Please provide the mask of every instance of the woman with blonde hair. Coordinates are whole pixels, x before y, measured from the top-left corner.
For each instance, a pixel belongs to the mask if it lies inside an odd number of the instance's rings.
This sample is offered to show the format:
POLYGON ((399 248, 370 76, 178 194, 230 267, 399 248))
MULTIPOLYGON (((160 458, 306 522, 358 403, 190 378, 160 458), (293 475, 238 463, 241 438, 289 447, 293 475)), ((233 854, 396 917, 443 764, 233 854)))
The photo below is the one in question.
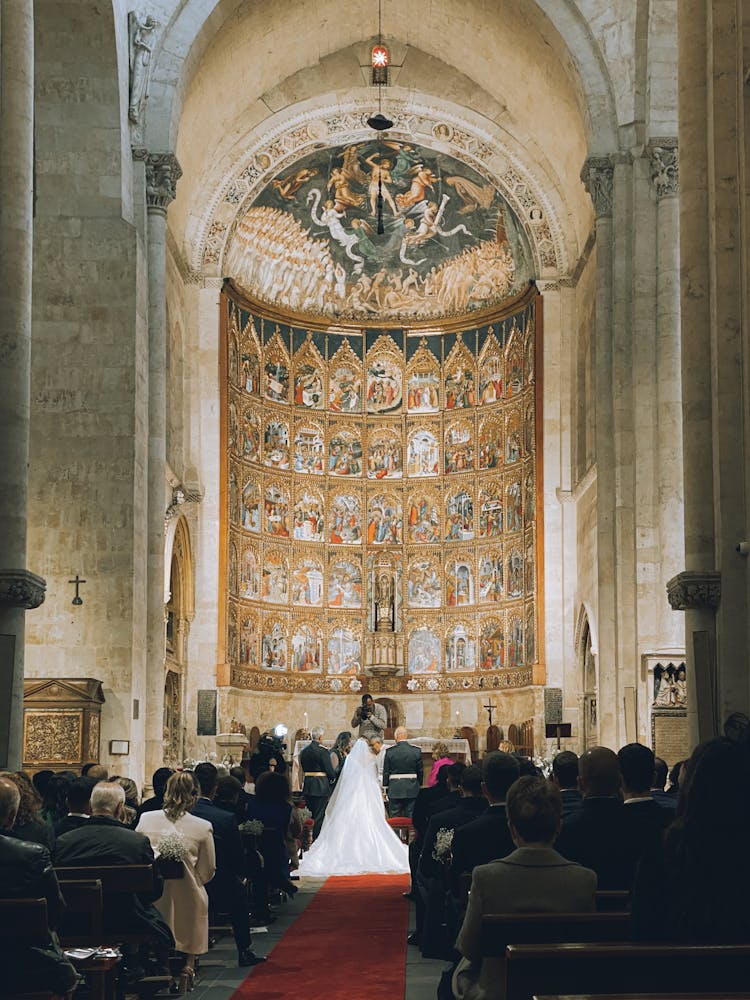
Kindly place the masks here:
POLYGON ((190 814, 197 800, 197 787, 192 773, 178 771, 169 778, 165 791, 163 809, 142 814, 136 830, 148 837, 157 858, 181 861, 183 866, 183 878, 165 879, 163 895, 155 904, 173 932, 177 949, 187 955, 183 974, 185 989, 192 989, 194 978, 195 956, 208 951, 208 897, 204 885, 214 877, 216 865, 212 823, 190 814))
POLYGON ((435 743, 431 754, 434 762, 427 783, 427 787, 432 787, 437 783, 438 777, 438 773, 443 765, 447 764, 449 765, 454 763, 453 759, 449 756, 449 749, 446 743, 439 741, 435 743))

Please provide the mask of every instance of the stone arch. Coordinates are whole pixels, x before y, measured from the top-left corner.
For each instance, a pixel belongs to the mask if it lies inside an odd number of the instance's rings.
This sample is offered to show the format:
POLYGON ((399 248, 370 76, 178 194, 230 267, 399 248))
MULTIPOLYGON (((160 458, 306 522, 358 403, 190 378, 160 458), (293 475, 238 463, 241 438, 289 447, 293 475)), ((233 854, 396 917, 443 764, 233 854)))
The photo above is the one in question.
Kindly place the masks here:
POLYGON ((585 604, 580 607, 577 624, 575 646, 581 687, 580 705, 582 745, 584 750, 598 744, 599 724, 598 696, 599 692, 598 671, 598 660, 589 610, 585 604))
POLYGON ((168 544, 165 563, 169 576, 166 606, 166 649, 164 687, 163 722, 164 762, 170 765, 180 764, 183 756, 184 742, 184 696, 188 663, 188 641, 189 628, 195 614, 194 581, 194 571, 188 524, 184 516, 178 516, 170 525, 174 524, 174 528, 168 532, 168 544))
POLYGON ((392 739, 396 728, 402 724, 403 714, 398 704, 394 699, 387 697, 374 698, 375 703, 380 705, 385 708, 387 721, 384 735, 386 739, 392 739))

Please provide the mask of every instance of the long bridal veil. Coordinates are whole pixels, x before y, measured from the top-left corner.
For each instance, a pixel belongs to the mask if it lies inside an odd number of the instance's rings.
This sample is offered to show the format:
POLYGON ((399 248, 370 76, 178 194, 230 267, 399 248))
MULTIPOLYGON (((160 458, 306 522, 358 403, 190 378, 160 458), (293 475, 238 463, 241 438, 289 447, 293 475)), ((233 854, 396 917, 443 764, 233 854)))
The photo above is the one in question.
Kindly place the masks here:
POLYGON ((371 873, 405 873, 409 871, 408 850, 387 823, 381 791, 377 775, 377 762, 366 740, 359 738, 346 760, 337 784, 329 801, 320 835, 300 863, 299 874, 309 876, 348 875, 371 873))

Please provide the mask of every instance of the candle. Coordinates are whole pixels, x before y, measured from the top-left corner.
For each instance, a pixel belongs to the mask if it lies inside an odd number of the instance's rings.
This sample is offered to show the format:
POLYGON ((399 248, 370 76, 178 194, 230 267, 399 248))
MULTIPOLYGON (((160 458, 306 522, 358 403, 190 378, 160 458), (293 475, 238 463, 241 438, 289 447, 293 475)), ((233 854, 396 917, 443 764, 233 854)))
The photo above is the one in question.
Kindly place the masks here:
POLYGON ((306 732, 308 728, 308 714, 306 711, 304 714, 304 728, 306 732))

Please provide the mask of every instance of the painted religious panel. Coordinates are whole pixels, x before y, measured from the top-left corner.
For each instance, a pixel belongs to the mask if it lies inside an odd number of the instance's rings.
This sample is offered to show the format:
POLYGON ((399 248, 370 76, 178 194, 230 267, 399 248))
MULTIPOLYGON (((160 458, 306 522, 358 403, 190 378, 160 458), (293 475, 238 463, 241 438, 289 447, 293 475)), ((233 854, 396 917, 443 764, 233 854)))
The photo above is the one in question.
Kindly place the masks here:
POLYGON ((510 551, 507 558, 507 596, 512 599, 522 597, 524 590, 524 563, 523 556, 520 550, 514 547, 510 551))
POLYGON ((506 420, 505 455, 505 464, 510 465, 521 460, 523 456, 521 425, 521 413, 518 409, 513 409, 508 412, 506 420))
POLYGON ((513 615, 509 617, 508 628, 507 659, 507 664, 510 668, 523 666, 525 662, 523 621, 520 615, 513 615))
POLYGON ((239 338, 236 319, 236 315, 232 315, 229 326, 227 341, 228 346, 227 359, 227 374, 230 384, 235 385, 239 385, 239 338))
POLYGON ((349 559, 342 559, 331 562, 328 575, 328 605, 332 608, 345 608, 358 609, 362 607, 362 572, 360 562, 349 559))
POLYGON ((259 342, 253 326, 249 331, 244 332, 241 344, 241 387, 246 393, 256 396, 260 395, 260 351, 259 342))
POLYGON ((400 409, 402 400, 402 373, 401 366, 402 360, 393 343, 393 350, 378 347, 380 341, 387 340, 383 336, 376 344, 370 353, 367 364, 367 379, 366 408, 368 413, 389 413, 400 409))
POLYGON ((434 543, 440 541, 440 516, 438 510, 437 501, 434 495, 415 493, 409 498, 408 515, 407 540, 412 543, 434 543))
POLYGON ((428 557, 415 557, 410 560, 407 571, 406 587, 407 605, 412 608, 439 608, 441 603, 441 580, 439 566, 436 561, 428 557))
POLYGON ((240 588, 240 596, 247 600, 258 600, 260 596, 261 577, 258 550, 254 545, 249 545, 244 548, 242 559, 240 588))
POLYGON ((242 526, 244 530, 255 533, 259 533, 261 529, 260 520, 260 487, 256 476, 250 476, 246 481, 242 493, 242 503, 241 508, 242 526))
POLYGON ((262 600, 269 603, 286 604, 289 598, 288 588, 289 576, 289 570, 288 559, 284 553, 273 549, 265 552, 262 573, 262 600))
POLYGON ((466 624, 460 622, 447 631, 445 643, 445 667, 447 672, 459 672, 474 671, 476 664, 476 658, 475 643, 466 624))
POLYGON ((535 422, 534 405, 533 400, 527 403, 524 412, 524 425, 523 429, 524 439, 524 447, 527 455, 533 454, 535 450, 535 422))
POLYGON ((230 542, 228 546, 228 578, 227 582, 229 594, 233 596, 237 596, 239 592, 239 553, 236 543, 230 542))
POLYGON ((329 444, 328 461, 328 471, 331 476, 352 477, 360 477, 362 473, 362 446, 360 430, 354 431, 337 429, 331 436, 329 444))
POLYGON ((467 560, 456 559, 448 562, 446 566, 445 590, 446 594, 446 607, 452 607, 469 605, 474 603, 474 578, 472 564, 467 560))
POLYGON ((506 398, 510 399, 519 396, 523 387, 523 362, 522 349, 518 339, 518 330, 512 332, 507 351, 506 374, 506 398))
POLYGON ((241 617, 240 630, 240 639, 239 656, 240 664, 252 668, 258 668, 258 639, 259 633, 257 617, 253 614, 243 613, 241 617))
POLYGON ((319 632, 309 625, 301 624, 296 629, 292 636, 291 670, 309 673, 322 673, 323 641, 319 632))
POLYGON ((324 377, 324 361, 312 342, 308 333, 308 339, 295 356, 294 363, 294 404, 299 407, 316 410, 325 408, 324 377))
MULTIPOLYGON (((240 440, 239 422, 236 405, 232 402, 230 402, 227 409, 227 443, 229 452, 236 455, 240 453, 242 447, 240 440)), ((244 434, 243 436, 243 445, 244 443, 244 434)))
POLYGON ((264 499, 264 529, 268 534, 283 538, 290 538, 289 513, 290 504, 288 491, 277 483, 267 484, 264 499))
POLYGON ((294 446, 294 471, 298 473, 321 475, 325 475, 325 444, 322 426, 316 422, 298 424, 295 431, 294 446))
POLYGON ((367 543, 371 545, 401 545, 403 541, 403 525, 402 506, 397 497, 386 495, 377 495, 370 498, 368 510, 367 543))
POLYGON ((535 553, 536 551, 534 542, 533 533, 529 533, 526 538, 524 565, 524 571, 525 593, 527 597, 532 597, 535 592, 535 553))
POLYGON ((260 421, 259 417, 255 411, 249 408, 244 411, 243 418, 243 445, 242 449, 243 455, 246 459, 252 462, 260 462, 260 446, 261 442, 260 421))
POLYGON ((358 414, 362 413, 363 387, 363 376, 361 363, 350 347, 347 340, 336 353, 331 361, 329 368, 329 380, 328 407, 333 412, 347 414, 358 414))
POLYGON ((476 401, 475 388, 474 357, 460 338, 451 351, 444 365, 445 410, 466 409, 474 406, 476 401))
POLYGON ((524 492, 523 507, 524 521, 526 525, 533 524, 536 516, 536 498, 534 474, 530 468, 526 473, 524 479, 524 492))
POLYGON ((240 493, 238 479, 238 467, 232 466, 229 471, 228 480, 228 505, 229 519, 231 524, 242 524, 240 504, 240 493))
POLYGON ((499 670, 505 666, 505 643, 503 621, 498 618, 489 618, 482 621, 480 636, 480 664, 482 670, 499 670))
POLYGON ((520 479, 510 478, 506 490, 506 505, 505 530, 508 534, 523 530, 523 512, 522 489, 520 479))
POLYGON ((358 496, 351 494, 339 494, 332 498, 329 518, 328 541, 332 544, 347 545, 360 544, 362 540, 362 523, 361 502, 358 496))
POLYGON ((408 434, 407 455, 407 476, 412 477, 434 477, 439 475, 439 441, 436 433, 428 429, 415 429, 408 434))
POLYGON ((446 507, 445 542, 468 541, 474 539, 474 503, 472 495, 465 487, 454 493, 449 493, 446 499, 446 507))
POLYGON ((502 349, 494 333, 491 333, 486 340, 480 356, 479 399, 481 404, 488 405, 502 401, 505 395, 505 367, 502 349))
POLYGON ((324 505, 322 495, 316 491, 306 490, 297 494, 294 510, 293 523, 293 538, 300 541, 324 542, 325 538, 324 505))
POLYGON ((480 470, 490 470, 502 467, 503 463, 503 440, 502 419, 496 416, 481 421, 479 428, 479 446, 478 461, 480 470))
POLYGON ((367 462, 367 479, 398 479, 402 477, 403 471, 403 452, 400 428, 392 427, 368 431, 367 462))
POLYGON ((415 628, 409 637, 407 657, 409 673, 419 675, 439 673, 441 669, 441 640, 432 628, 426 627, 415 628))
POLYGON ((292 603, 298 606, 311 607, 323 607, 323 585, 324 579, 322 566, 319 560, 314 558, 303 558, 296 561, 292 576, 292 603))
POLYGON ((449 474, 470 471, 474 469, 474 454, 473 431, 472 425, 467 420, 460 420, 451 424, 445 431, 445 472, 449 474))
POLYGON ((262 665, 264 669, 272 671, 286 671, 288 667, 287 630, 287 622, 272 618, 268 618, 264 623, 264 630, 262 638, 262 665))
POLYGON ((327 652, 327 673, 334 675, 358 675, 361 671, 361 642, 359 636, 350 629, 343 627, 336 627, 332 632, 328 641, 327 652))
POLYGON ((282 341, 277 329, 276 333, 272 336, 265 349, 264 374, 264 397, 271 401, 279 403, 289 403, 289 383, 290 377, 288 353, 282 341))
POLYGON ((281 419, 269 419, 266 424, 264 434, 264 465, 278 469, 288 469, 290 461, 289 426, 288 421, 281 419))
POLYGON ((419 347, 409 362, 407 372, 407 410, 411 413, 438 413, 440 408, 440 368, 436 358, 426 346, 424 337, 419 347))
POLYGON ((536 639, 536 633, 535 614, 533 605, 527 607, 525 628, 526 650, 526 661, 528 665, 537 662, 536 639))
POLYGON ((404 317, 434 318, 488 308, 521 291, 535 274, 525 229, 491 181, 448 153, 395 138, 368 140, 314 150, 271 177, 237 221, 224 258, 223 271, 251 296, 294 311, 337 318, 369 319, 374 313, 390 321, 404 317))
POLYGON ((492 549, 481 553, 479 559, 479 602, 483 604, 496 604, 502 602, 505 596, 504 585, 504 566, 502 550, 492 549))

